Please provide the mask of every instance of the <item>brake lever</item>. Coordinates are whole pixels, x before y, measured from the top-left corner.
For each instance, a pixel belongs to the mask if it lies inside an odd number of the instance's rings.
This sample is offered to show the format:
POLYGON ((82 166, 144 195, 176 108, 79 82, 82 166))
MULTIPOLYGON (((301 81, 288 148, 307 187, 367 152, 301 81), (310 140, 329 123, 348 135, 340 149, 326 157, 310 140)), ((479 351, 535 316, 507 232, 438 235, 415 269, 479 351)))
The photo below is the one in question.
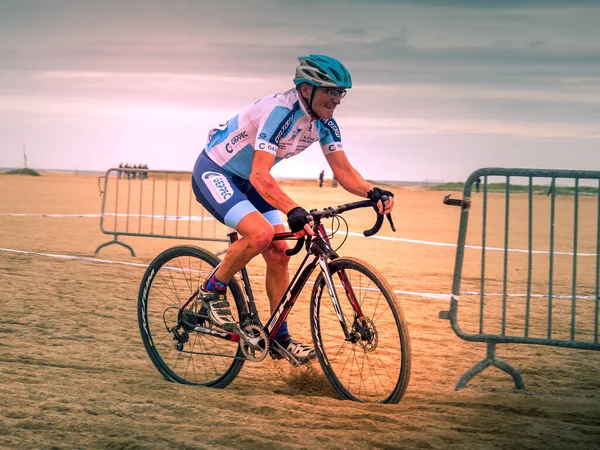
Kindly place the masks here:
POLYGON ((393 232, 396 232, 396 229, 393 222, 392 218, 391 213, 387 213, 386 216, 389 222, 391 228, 393 232))

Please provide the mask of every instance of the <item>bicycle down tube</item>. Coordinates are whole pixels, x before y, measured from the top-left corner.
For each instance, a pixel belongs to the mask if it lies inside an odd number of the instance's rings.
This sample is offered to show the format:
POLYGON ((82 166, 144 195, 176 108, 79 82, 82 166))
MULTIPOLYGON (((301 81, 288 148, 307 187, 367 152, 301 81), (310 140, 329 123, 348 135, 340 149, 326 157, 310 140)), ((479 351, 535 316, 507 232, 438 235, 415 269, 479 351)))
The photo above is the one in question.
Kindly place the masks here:
MULTIPOLYGON (((291 311, 293 306, 316 267, 318 265, 323 273, 327 289, 332 301, 334 310, 345 336, 349 338, 349 331, 339 301, 328 265, 328 258, 334 259, 338 256, 330 247, 325 229, 321 223, 317 227, 317 236, 311 241, 310 248, 286 290, 276 309, 271 316, 264 328, 269 338, 269 343, 273 342, 281 326, 291 311)), ((246 266, 240 272, 247 308, 254 320, 259 321, 253 294, 246 266)), ((358 319, 363 316, 360 306, 344 270, 342 270, 338 275, 350 303, 358 319)), ((217 332, 213 329, 202 327, 196 327, 195 331, 207 333, 220 338, 233 341, 238 341, 239 337, 236 333, 228 332, 217 332)), ((283 232, 275 235, 273 240, 284 240, 293 238, 292 232, 283 232)), ((239 239, 238 232, 232 232, 229 236, 232 243, 239 239)), ((182 311, 197 295, 196 291, 182 307, 182 311)), ((298 242, 302 245, 303 239, 299 238, 298 242)))

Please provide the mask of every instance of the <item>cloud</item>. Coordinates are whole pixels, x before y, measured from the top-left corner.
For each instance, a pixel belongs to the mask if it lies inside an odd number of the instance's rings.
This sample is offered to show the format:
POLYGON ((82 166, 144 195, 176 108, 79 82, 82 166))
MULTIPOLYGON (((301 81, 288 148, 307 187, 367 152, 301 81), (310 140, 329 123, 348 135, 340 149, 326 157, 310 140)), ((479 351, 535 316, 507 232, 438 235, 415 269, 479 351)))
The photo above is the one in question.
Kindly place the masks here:
MULTIPOLYGON (((483 10, 492 9, 496 10, 515 9, 559 8, 594 7, 600 6, 596 0, 571 0, 567 1, 561 0, 507 0, 497 1, 475 0, 372 0, 368 3, 373 6, 382 5, 405 6, 417 6, 427 8, 444 8, 448 9, 455 8, 483 10)), ((329 0, 330 3, 345 4, 351 4, 362 3, 362 0, 329 0)), ((321 0, 305 0, 305 3, 321 3, 321 0)))

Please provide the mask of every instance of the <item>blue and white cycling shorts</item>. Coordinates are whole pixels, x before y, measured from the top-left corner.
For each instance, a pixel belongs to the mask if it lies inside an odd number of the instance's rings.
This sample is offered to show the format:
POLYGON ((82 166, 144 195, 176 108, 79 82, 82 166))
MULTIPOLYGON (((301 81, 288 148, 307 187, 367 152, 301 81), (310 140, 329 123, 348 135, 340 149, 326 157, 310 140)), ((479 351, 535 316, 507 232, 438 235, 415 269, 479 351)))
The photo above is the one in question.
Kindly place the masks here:
POLYGON ((204 151, 198 157, 192 173, 192 187, 197 200, 210 213, 218 220, 230 227, 236 229, 239 222, 248 214, 255 211, 260 213, 273 225, 284 224, 280 211, 267 202, 256 190, 249 181, 225 170, 210 159, 204 151))

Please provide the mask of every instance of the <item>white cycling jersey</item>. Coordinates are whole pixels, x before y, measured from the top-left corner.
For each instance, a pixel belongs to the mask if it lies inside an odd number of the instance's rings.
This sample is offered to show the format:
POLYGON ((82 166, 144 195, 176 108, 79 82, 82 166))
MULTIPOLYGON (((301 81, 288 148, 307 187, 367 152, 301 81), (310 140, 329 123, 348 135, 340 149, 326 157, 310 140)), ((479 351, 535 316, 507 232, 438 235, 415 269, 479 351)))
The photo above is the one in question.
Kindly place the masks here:
POLYGON ((213 161, 227 171, 248 180, 251 172, 254 151, 264 151, 275 155, 275 164, 300 153, 318 139, 325 155, 337 151, 343 151, 339 127, 334 119, 323 119, 312 122, 310 117, 299 97, 296 89, 291 89, 285 92, 267 96, 247 107, 225 124, 212 130, 209 134, 205 151, 213 161))

